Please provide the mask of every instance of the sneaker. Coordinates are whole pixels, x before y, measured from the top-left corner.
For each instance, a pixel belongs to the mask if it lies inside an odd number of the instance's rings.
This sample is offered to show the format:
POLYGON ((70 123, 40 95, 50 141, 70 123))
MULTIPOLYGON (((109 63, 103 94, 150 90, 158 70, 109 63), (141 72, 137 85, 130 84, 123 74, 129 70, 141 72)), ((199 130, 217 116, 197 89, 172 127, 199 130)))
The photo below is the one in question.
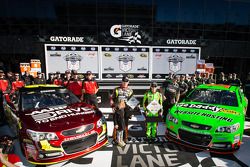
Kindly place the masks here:
POLYGON ((118 146, 123 147, 125 146, 124 143, 120 142, 118 142, 118 146))
POLYGON ((120 142, 124 145, 122 146, 124 146, 127 144, 123 141, 120 142))

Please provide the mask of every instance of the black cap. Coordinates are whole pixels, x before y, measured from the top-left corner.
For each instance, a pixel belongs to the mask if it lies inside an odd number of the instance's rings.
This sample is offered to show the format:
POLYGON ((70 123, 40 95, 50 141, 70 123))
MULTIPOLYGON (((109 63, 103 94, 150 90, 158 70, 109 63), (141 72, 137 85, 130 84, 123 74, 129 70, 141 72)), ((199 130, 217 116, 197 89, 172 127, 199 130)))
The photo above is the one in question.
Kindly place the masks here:
POLYGON ((93 73, 91 71, 87 71, 86 73, 87 75, 91 75, 93 73))
POLYGON ((130 79, 126 76, 123 76, 122 81, 124 82, 128 82, 129 80, 130 79))
POLYGON ((69 69, 68 71, 67 69, 65 72, 66 75, 66 73, 70 73, 69 69))
POLYGON ((39 72, 38 70, 37 74, 41 74, 40 70, 39 72))
POLYGON ((75 75, 79 74, 78 73, 77 70, 72 70, 72 74, 75 75))
POLYGON ((57 71, 56 74, 60 74, 60 71, 57 71))
POLYGON ((159 85, 155 82, 152 82, 150 86, 153 87, 157 87, 159 85))

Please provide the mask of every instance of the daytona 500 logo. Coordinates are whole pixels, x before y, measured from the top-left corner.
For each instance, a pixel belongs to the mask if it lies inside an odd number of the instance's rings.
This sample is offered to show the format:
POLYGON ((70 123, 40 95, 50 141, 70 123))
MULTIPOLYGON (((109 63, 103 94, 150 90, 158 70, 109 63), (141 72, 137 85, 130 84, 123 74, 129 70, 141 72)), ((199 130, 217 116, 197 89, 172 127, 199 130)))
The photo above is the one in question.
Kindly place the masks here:
POLYGON ((63 119, 63 118, 75 116, 89 114, 93 114, 95 111, 89 108, 81 107, 75 108, 71 108, 67 109, 67 106, 62 107, 54 108, 43 109, 40 111, 33 111, 32 113, 26 114, 24 115, 31 115, 35 122, 40 124, 41 123, 46 123, 52 121, 58 120, 59 119, 63 119))

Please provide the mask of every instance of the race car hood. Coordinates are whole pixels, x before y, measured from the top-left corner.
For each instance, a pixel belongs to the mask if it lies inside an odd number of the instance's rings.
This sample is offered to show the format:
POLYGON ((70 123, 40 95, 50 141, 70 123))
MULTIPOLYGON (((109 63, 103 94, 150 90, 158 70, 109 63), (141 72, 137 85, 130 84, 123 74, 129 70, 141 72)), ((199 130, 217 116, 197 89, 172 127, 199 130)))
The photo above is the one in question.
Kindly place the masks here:
POLYGON ((25 127, 25 128, 38 131, 53 132, 59 131, 63 130, 68 129, 86 124, 93 123, 96 119, 97 121, 96 115, 96 111, 92 108, 84 103, 78 103, 68 106, 62 106, 51 108, 45 108, 37 110, 26 111, 21 113, 20 116, 21 121, 25 127))
POLYGON ((213 126, 214 125, 225 125, 237 123, 242 121, 242 118, 244 121, 244 116, 243 111, 242 111, 237 107, 226 106, 216 105, 205 104, 203 103, 186 102, 184 103, 179 103, 174 106, 170 111, 173 116, 175 116, 181 120, 189 121, 192 122, 196 123, 200 123, 213 126))

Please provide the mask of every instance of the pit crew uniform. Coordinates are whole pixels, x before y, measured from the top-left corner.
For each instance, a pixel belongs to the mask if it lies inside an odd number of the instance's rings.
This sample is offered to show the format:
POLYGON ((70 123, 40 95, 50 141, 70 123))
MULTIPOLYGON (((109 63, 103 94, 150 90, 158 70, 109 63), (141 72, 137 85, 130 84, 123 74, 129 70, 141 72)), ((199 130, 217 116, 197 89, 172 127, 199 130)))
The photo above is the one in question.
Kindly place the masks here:
POLYGON ((11 93, 13 93, 20 88, 24 86, 24 82, 21 80, 16 80, 12 82, 12 89, 11 93))
POLYGON ((4 111, 3 106, 3 94, 8 93, 10 89, 10 85, 7 79, 4 78, 0 78, 0 122, 4 122, 4 118, 3 109, 4 111))
POLYGON ((96 94, 99 88, 99 87, 98 83, 94 80, 93 79, 91 80, 86 79, 83 83, 84 100, 87 104, 90 104, 95 106, 98 107, 97 96, 96 94))
POLYGON ((67 85, 66 85, 68 90, 69 90, 80 99, 82 96, 82 81, 74 79, 70 79, 72 80, 68 81, 67 85))
MULTIPOLYGON (((146 108, 151 102, 155 100, 156 101, 161 105, 162 105, 162 94, 160 92, 152 93, 150 89, 149 91, 144 94, 143 101, 143 107, 147 117, 158 117, 159 115, 160 114, 156 113, 155 114, 150 111, 146 108)), ((147 122, 146 125, 146 137, 149 139, 155 139, 157 134, 157 122, 147 122)))

